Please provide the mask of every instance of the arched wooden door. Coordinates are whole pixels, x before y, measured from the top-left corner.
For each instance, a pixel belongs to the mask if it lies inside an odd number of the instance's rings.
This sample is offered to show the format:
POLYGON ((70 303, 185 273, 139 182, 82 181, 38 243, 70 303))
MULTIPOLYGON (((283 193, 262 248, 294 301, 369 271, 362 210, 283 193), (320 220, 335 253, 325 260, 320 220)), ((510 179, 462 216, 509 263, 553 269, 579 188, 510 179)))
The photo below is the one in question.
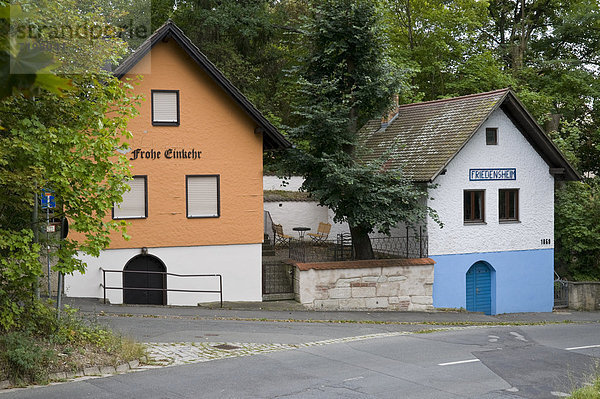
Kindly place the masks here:
POLYGON ((482 312, 488 315, 491 315, 492 289, 492 269, 487 263, 479 261, 473 264, 466 274, 466 307, 468 311, 478 312, 482 312))
POLYGON ((123 301, 127 304, 145 304, 166 305, 166 291, 155 290, 153 289, 166 289, 166 275, 162 274, 148 273, 149 272, 166 272, 166 268, 163 262, 157 257, 150 255, 138 255, 130 260, 125 266, 124 271, 131 271, 136 273, 123 273, 123 301), (143 290, 150 287, 152 290, 143 290))

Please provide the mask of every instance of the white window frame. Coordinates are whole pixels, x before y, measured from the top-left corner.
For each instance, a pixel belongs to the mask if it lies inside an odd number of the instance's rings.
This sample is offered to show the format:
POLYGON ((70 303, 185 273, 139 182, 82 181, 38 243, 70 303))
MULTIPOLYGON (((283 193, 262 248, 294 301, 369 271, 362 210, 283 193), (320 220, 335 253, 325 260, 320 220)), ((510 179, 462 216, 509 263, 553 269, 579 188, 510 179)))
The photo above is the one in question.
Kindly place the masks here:
POLYGON ((180 122, 180 107, 179 90, 151 90, 151 102, 152 124, 155 126, 179 126, 180 122), (165 119, 161 120, 157 120, 155 114, 155 94, 159 95, 162 93, 168 93, 176 95, 176 120, 170 120, 165 119))
POLYGON ((187 218, 216 218, 220 217, 220 175, 186 175, 186 214, 187 218), (214 201, 215 201, 215 208, 216 212, 195 212, 190 205, 190 190, 189 188, 190 180, 195 178, 215 179, 216 189, 214 201))
MULTIPOLYGON (((148 183, 146 175, 135 175, 133 179, 127 182, 131 188, 131 183, 137 180, 143 180, 143 203, 144 211, 134 215, 124 215, 119 212, 121 208, 120 204, 114 203, 112 211, 112 218, 116 220, 121 219, 146 219, 148 216, 148 183)), ((139 197, 140 193, 133 190, 129 190, 123 194, 123 200, 121 204, 125 201, 133 201, 135 196, 139 197)), ((137 202, 141 199, 137 198, 137 202)))

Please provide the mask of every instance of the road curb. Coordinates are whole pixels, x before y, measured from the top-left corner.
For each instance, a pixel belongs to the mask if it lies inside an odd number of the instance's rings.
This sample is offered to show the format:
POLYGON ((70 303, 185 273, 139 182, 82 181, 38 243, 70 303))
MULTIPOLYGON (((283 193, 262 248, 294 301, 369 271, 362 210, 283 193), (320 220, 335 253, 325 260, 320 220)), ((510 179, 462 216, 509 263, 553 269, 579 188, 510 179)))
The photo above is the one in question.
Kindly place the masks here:
MULTIPOLYGON (((71 381, 85 377, 96 377, 113 375, 117 374, 121 374, 140 369, 142 364, 146 364, 148 360, 147 356, 144 356, 139 359, 134 360, 114 366, 96 366, 86 367, 73 372, 58 372, 49 374, 48 379, 51 383, 71 381)), ((15 388, 9 380, 0 381, 0 390, 15 388)))

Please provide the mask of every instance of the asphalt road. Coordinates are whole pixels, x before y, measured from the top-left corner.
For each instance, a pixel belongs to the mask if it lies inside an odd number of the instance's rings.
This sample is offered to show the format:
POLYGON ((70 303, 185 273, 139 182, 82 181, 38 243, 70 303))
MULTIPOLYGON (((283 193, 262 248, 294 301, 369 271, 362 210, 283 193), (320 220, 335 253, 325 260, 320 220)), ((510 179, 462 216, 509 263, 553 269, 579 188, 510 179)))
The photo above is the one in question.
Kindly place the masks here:
POLYGON ((184 341, 302 343, 331 338, 331 343, 323 345, 158 369, 0 393, 0 399, 31 398, 301 398, 548 398, 560 397, 585 381, 596 369, 600 360, 600 323, 522 326, 478 327, 341 342, 335 339, 360 335, 412 330, 424 327, 410 325, 302 323, 230 320, 201 320, 173 318, 120 317, 99 317, 99 321, 148 342, 173 342, 184 341))

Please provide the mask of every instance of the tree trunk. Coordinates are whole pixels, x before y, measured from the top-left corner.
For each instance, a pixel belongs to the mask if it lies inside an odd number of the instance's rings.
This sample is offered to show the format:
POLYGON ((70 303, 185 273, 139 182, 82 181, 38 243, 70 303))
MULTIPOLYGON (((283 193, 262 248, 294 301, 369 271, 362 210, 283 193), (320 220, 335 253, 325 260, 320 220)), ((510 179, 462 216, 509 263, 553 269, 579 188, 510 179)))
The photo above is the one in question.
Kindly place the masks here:
POLYGON ((361 260, 374 259, 374 255, 370 239, 368 234, 368 230, 363 228, 359 227, 350 226, 350 230, 352 238, 353 247, 355 254, 355 260, 361 260))

